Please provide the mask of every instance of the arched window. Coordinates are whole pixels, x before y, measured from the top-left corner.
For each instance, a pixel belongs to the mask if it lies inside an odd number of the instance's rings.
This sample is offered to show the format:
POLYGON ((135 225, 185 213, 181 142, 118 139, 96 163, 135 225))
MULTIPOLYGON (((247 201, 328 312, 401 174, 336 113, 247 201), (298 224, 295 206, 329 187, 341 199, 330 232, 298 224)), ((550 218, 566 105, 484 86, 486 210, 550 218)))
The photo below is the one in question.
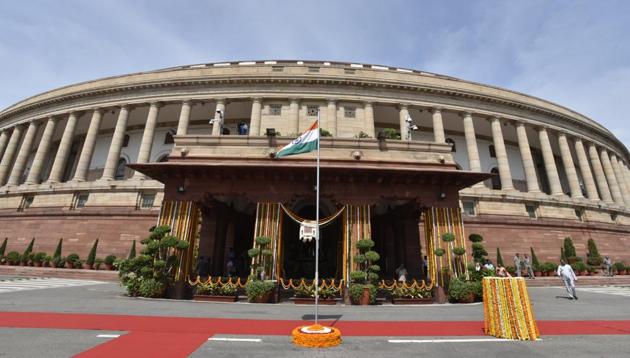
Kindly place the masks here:
POLYGON ((122 147, 124 148, 128 147, 129 143, 130 137, 127 133, 124 137, 122 147))
POLYGON ((495 147, 494 145, 491 145, 487 148, 489 148, 489 154, 491 158, 496 158, 496 154, 495 147))
POLYGON ((446 138, 445 141, 446 143, 451 144, 451 152, 456 152, 456 145, 454 141, 450 138, 446 138))
POLYGON ((120 158, 118 162, 115 174, 115 180, 121 180, 125 179, 125 171, 127 162, 125 158, 120 158))
POLYGON ((158 158, 157 162, 167 162, 168 160, 168 154, 166 154, 158 158))
POLYGON ((501 190, 501 180, 499 175, 498 174, 499 172, 497 167, 493 167, 490 172, 498 175, 496 175, 491 178, 491 183, 493 191, 494 190, 501 190))
POLYGON ((167 132, 165 135, 164 142, 164 144, 174 144, 174 140, 173 135, 171 132, 167 132))

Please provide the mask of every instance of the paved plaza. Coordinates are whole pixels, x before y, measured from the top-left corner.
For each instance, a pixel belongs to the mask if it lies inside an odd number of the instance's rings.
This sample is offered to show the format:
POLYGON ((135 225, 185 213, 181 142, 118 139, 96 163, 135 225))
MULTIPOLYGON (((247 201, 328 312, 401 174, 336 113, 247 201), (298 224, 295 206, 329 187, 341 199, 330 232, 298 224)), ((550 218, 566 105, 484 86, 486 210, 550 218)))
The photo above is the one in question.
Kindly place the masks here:
POLYGON ((337 356, 416 356, 421 353, 434 357, 498 357, 508 355, 522 357, 550 357, 560 355, 579 357, 626 357, 630 351, 630 286, 578 287, 579 301, 568 300, 562 287, 529 287, 542 338, 535 342, 505 341, 482 335, 483 313, 481 303, 462 305, 399 306, 387 304, 365 307, 340 305, 320 308, 321 317, 326 322, 339 328, 343 334, 343 343, 340 347, 318 350, 304 349, 292 345, 290 338, 291 329, 313 318, 313 307, 284 303, 272 305, 240 303, 230 304, 129 298, 117 284, 83 280, 53 279, 27 279, 15 277, 0 277, 0 357, 31 357, 45 354, 49 357, 95 357, 110 356, 185 357, 226 356, 230 357, 337 356))

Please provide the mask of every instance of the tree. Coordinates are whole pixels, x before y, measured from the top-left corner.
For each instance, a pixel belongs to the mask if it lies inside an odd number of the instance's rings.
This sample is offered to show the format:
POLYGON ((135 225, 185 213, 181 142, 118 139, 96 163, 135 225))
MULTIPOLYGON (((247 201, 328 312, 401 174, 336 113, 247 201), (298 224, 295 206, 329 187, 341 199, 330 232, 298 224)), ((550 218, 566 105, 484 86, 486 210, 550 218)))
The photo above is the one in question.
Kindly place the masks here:
POLYGON ((497 266, 504 266, 503 260, 500 252, 500 248, 498 246, 497 248, 497 255, 496 253, 497 259, 497 266))
POLYGON ((34 241, 35 240, 33 237, 31 241, 24 252, 22 256, 22 261, 24 262, 28 262, 30 259, 31 254, 33 249, 34 241))
POLYGON ((541 271, 541 265, 533 249, 533 247, 530 247, 532 267, 534 271, 541 271))
POLYGON ((602 263, 602 258, 598 251, 598 250, 595 243, 593 239, 589 239, 587 243, 588 249, 587 258, 587 262, 589 265, 599 267, 602 263))
POLYGON ((96 257, 96 253, 98 242, 100 240, 96 239, 90 251, 86 260, 86 264, 91 268, 95 265, 94 264, 96 257))
POLYGON ((564 247, 561 247, 561 254, 560 259, 566 263, 567 261, 567 259, 565 253, 564 247))
POLYGON ((564 246, 563 244, 564 252, 565 256, 569 263, 573 263, 576 261, 578 261, 577 257, 576 250, 570 237, 566 237, 564 240, 564 246))
POLYGON ((131 246, 130 252, 128 256, 128 259, 132 259, 136 257, 136 240, 133 240, 132 247, 131 246))
POLYGON ((60 258, 62 253, 62 246, 63 238, 60 238, 60 239, 53 255, 53 259, 60 258))
POLYGON ((0 247, 0 258, 2 258, 3 257, 6 250, 8 240, 9 239, 5 237, 5 238, 1 246, 0 247))
POLYGON ((488 254, 481 242, 483 241, 483 237, 478 234, 469 234, 469 239, 472 243, 472 251, 473 261, 483 263, 485 260, 485 258, 488 254))

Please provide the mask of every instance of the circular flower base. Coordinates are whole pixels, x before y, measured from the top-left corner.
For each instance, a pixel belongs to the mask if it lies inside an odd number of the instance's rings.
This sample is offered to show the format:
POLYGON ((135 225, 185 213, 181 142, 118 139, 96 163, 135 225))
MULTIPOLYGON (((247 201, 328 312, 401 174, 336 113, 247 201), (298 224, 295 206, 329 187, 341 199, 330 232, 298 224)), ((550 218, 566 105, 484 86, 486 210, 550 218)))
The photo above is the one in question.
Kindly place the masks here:
POLYGON ((293 343, 299 346, 314 348, 320 348, 333 347, 339 345, 341 342, 341 334, 339 330, 335 328, 318 325, 311 325, 309 326, 301 326, 296 328, 292 331, 293 343))

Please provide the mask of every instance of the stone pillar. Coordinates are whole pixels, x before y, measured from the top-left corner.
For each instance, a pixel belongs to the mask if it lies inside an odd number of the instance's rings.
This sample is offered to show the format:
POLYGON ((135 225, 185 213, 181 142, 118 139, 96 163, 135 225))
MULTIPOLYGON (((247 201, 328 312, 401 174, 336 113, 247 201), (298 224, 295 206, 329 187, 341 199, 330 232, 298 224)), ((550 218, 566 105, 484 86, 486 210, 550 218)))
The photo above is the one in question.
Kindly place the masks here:
POLYGON ((3 185, 9 173, 14 157, 16 151, 21 139, 23 130, 24 129, 22 125, 18 125, 14 127, 14 128, 9 141, 6 149, 4 153, 0 162, 0 186, 3 185))
POLYGON ((223 99, 217 99, 215 111, 215 115, 213 124, 212 133, 213 136, 218 136, 222 134, 222 129, 225 116, 225 100, 223 99))
POLYGON ((365 132, 372 138, 376 138, 374 120, 373 103, 371 102, 365 102, 364 104, 365 122, 365 132))
POLYGON ((612 203, 613 201, 603 169, 602 165, 600 161, 596 146, 590 142, 589 147, 589 155, 595 176, 596 183, 598 188, 601 195, 602 200, 608 203, 612 203))
POLYGON ((6 147, 10 137, 8 131, 9 130, 2 130, 0 133, 0 160, 6 147))
POLYGON ((129 112, 129 108, 123 104, 120 109, 120 110, 107 157, 102 177, 101 180, 114 180, 124 140, 129 112))
MULTIPOLYGON (((470 170, 476 172, 481 172, 481 167, 478 150, 478 149, 472 116, 472 113, 466 112, 462 114, 463 120, 464 131, 467 149, 470 170)), ((474 185, 476 186, 480 185, 479 183, 474 185)))
POLYGON ((406 121, 409 116, 408 106, 405 104, 401 104, 399 107, 399 124, 400 128, 401 140, 411 140, 410 136, 411 136, 407 129, 407 123, 406 121))
POLYGON ((48 180, 48 182, 52 183, 61 182, 62 177, 71 148, 78 115, 73 111, 69 116, 59 145, 48 180))
POLYGON ((610 159, 614 173, 618 183, 619 189, 627 207, 630 207, 630 191, 627 190, 626 179, 624 174, 623 169, 618 160, 615 154, 610 155, 610 159))
POLYGON ((177 130, 176 135, 186 135, 188 132, 189 123, 192 104, 192 101, 188 100, 184 100, 181 107, 177 130))
POLYGON ((551 195, 563 195, 563 193, 560 181, 559 176, 550 142, 547 131, 545 128, 542 127, 538 129, 539 133, 539 139, 546 172, 548 179, 551 191, 551 195))
POLYGON ((333 136, 337 136, 338 134, 337 110, 336 102, 334 99, 328 99, 327 108, 327 116, 328 126, 329 126, 333 136))
MULTIPOLYGON (((157 102, 152 102, 150 106, 146 121, 142 139, 137 158, 136 162, 141 164, 150 162, 150 157, 157 121, 159 115, 159 111, 161 104, 157 102)), ((145 175, 137 171, 133 174, 135 179, 144 179, 147 177, 145 175)))
POLYGON ((600 153, 602 165, 604 170, 605 174, 613 200, 618 204, 623 206, 625 203, 617 180, 609 157, 607 151, 603 148, 600 153))
POLYGON ((48 120, 41 139, 30 170, 27 178, 25 184, 40 184, 40 177, 44 162, 46 160, 50 146, 52 137, 58 120, 51 116, 48 120))
POLYGON ((75 172, 73 181, 85 181, 87 177, 87 173, 91 162, 94 149, 103 114, 103 109, 95 109, 93 113, 83 146, 75 172))
POLYGON ((35 120, 30 122, 26 133, 23 140, 12 170, 8 180, 7 185, 19 185, 21 181, 22 175, 24 171, 25 166, 30 155, 31 149, 39 127, 39 122, 35 120))
POLYGON ((521 122, 516 122, 516 129, 519 147, 527 183, 528 192, 533 193, 539 193, 540 189, 533 159, 526 131, 525 125, 521 122))
POLYGON ((586 191, 588 198, 592 200, 599 200, 599 196, 592 173, 587 157, 585 149, 581 139, 577 138, 575 141, 575 148, 577 156, 579 168, 583 178, 586 191))
POLYGON ((565 171, 569 184, 572 199, 573 198, 583 198, 577 174, 570 150, 570 148, 565 134, 561 132, 558 135, 560 151, 565 171))
POLYGON ((492 117, 490 120, 493 140, 501 183, 501 190, 514 190, 509 163, 501 128, 501 123, 498 117, 492 117))
POLYGON ((299 100, 295 98, 291 98, 290 100, 289 111, 289 125, 295 135, 298 136, 300 135, 299 118, 299 100))
POLYGON ((626 190, 630 195, 630 172, 625 162, 620 161, 619 163, 621 167, 621 170, 623 174, 624 178, 624 182, 626 186, 626 190))
POLYGON ((250 119, 249 134, 254 136, 258 136, 262 135, 261 130, 261 125, 262 103, 262 98, 252 98, 252 106, 250 119))
POLYGON ((432 117, 434 137, 434 142, 445 143, 445 135, 441 110, 440 108, 433 108, 431 112, 432 112, 432 117))

